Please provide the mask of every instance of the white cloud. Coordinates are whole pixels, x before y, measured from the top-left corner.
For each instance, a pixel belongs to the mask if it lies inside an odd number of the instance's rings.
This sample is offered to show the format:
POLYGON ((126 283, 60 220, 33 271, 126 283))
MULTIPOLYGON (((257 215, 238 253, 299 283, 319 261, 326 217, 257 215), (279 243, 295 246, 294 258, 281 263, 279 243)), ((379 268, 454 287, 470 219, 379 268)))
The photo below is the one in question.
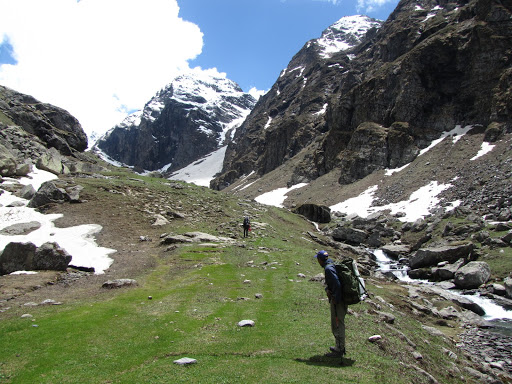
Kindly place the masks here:
POLYGON ((368 13, 373 12, 382 7, 386 4, 396 2, 396 0, 358 0, 356 10, 357 8, 357 12, 363 12, 368 13))
POLYGON ((257 100, 259 100, 259 98, 267 93, 269 91, 261 90, 257 89, 256 87, 253 87, 247 92, 257 100))
POLYGON ((16 65, 0 65, 0 84, 31 95, 43 102, 51 103, 67 110, 79 119, 87 133, 94 131, 103 132, 120 122, 130 110, 139 109, 161 88, 171 81, 179 71, 188 68, 188 61, 201 53, 203 41, 199 27, 180 18, 177 0, 47 0, 1 0, 0 13, 3 17, 0 26, 0 41, 8 38, 14 49, 16 65))

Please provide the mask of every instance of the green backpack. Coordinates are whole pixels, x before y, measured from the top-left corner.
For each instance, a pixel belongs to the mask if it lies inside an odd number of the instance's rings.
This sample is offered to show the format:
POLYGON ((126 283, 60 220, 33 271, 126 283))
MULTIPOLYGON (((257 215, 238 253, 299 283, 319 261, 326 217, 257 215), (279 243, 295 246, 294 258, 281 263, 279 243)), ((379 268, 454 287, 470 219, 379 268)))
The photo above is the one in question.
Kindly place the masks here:
POLYGON ((342 297, 345 304, 349 305, 358 303, 363 300, 368 293, 365 288, 364 280, 360 277, 355 260, 349 258, 345 258, 340 260, 336 260, 334 263, 336 271, 342 287, 342 297))

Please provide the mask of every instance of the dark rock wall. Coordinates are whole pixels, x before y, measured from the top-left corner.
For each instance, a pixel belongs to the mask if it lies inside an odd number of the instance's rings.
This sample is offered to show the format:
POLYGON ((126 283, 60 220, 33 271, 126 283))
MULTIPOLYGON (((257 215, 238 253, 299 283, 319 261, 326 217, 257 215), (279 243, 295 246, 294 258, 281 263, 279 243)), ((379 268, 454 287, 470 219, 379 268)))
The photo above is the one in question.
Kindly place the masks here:
POLYGON ((234 182, 237 178, 254 170, 262 175, 274 169, 311 144, 311 153, 295 172, 311 180, 337 168, 340 172, 340 183, 351 183, 379 169, 399 167, 413 160, 417 153, 445 131, 450 131, 457 125, 488 128, 493 141, 502 132, 512 130, 510 115, 512 104, 512 3, 499 0, 418 1, 403 0, 378 31, 370 30, 364 40, 351 51, 342 52, 326 60, 316 55, 312 46, 306 46, 292 60, 288 68, 304 66, 303 77, 308 78, 305 86, 298 86, 299 79, 289 72, 279 78, 273 88, 258 104, 244 124, 236 141, 229 146, 222 175, 212 182, 212 188, 222 189, 234 182), (326 101, 328 106, 325 116, 314 115, 326 101), (273 118, 271 125, 265 129, 269 116, 273 118))

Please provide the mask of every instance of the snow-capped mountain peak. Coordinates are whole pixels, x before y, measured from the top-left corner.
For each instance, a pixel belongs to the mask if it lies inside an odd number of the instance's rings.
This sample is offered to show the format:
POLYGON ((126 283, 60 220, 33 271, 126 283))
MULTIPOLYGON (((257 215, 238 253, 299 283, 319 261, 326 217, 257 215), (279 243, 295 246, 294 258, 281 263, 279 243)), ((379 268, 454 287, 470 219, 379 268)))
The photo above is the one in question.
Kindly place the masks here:
POLYGON ((359 44, 368 30, 375 27, 379 28, 382 22, 375 19, 360 15, 348 16, 342 18, 325 30, 323 32, 321 37, 315 40, 316 45, 320 47, 321 51, 320 55, 324 58, 329 58, 335 53, 349 49, 359 44))
POLYGON ((226 143, 226 139, 232 137, 228 133, 233 132, 239 127, 257 102, 249 93, 244 93, 240 86, 215 69, 205 70, 197 68, 180 74, 170 83, 154 95, 142 110, 129 116, 109 132, 98 142, 97 147, 114 160, 148 170, 165 169, 171 172, 181 168, 217 150, 226 143))

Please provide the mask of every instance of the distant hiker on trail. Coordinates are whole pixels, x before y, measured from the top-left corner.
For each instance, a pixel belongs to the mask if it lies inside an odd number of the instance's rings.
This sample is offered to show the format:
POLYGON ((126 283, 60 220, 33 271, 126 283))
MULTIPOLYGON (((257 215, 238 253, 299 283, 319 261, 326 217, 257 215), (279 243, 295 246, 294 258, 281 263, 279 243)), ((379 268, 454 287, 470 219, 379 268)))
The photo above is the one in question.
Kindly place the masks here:
POLYGON ((250 229, 250 222, 249 217, 246 216, 243 221, 244 238, 248 236, 248 233, 250 229))
POLYGON ((326 251, 322 250, 315 255, 319 264, 324 268, 325 274, 326 292, 330 302, 331 322, 331 329, 335 339, 335 346, 330 348, 330 352, 325 354, 326 357, 340 357, 342 360, 345 353, 345 325, 344 321, 347 310, 347 304, 344 303, 342 295, 342 287, 334 264, 332 260, 328 258, 328 254, 326 251))

